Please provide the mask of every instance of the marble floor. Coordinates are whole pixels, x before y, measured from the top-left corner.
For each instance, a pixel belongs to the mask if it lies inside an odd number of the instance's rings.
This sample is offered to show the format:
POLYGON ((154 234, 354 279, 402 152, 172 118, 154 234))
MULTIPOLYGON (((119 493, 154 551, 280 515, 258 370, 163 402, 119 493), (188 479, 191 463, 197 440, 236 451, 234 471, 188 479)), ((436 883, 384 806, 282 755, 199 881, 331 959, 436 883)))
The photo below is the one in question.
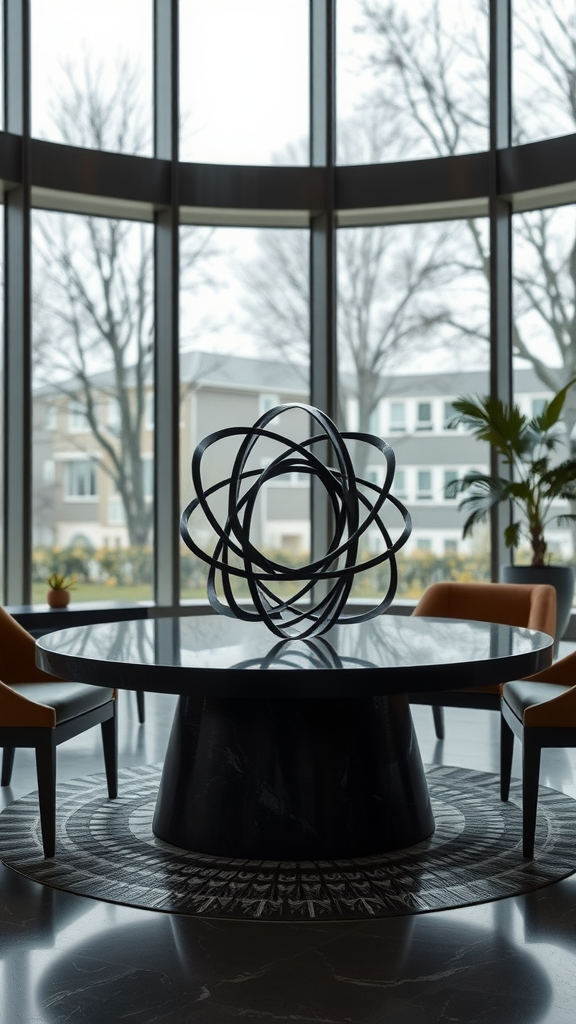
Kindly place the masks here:
MULTIPOLYGON (((365 923, 295 924, 208 921, 119 907, 49 889, 16 875, 0 863, 0 1024, 157 1024, 206 1024, 236 1020, 308 1022, 315 1024, 450 1024, 573 1024, 576 993, 576 875, 525 896, 461 909, 365 923)), ((496 714, 455 709, 446 711, 447 739, 436 742, 429 708, 415 707, 414 716, 424 760, 492 771, 498 770, 498 722, 496 714)), ((120 756, 122 766, 162 760, 175 699, 147 694, 147 724, 138 725, 134 695, 122 693, 120 707, 120 756)), ((96 730, 59 747, 58 776, 63 780, 102 770, 99 736, 96 730)), ((548 751, 544 753, 541 782, 576 796, 576 751, 548 751)), ((0 807, 36 787, 33 758, 27 751, 18 751, 12 787, 0 790, 0 807)))

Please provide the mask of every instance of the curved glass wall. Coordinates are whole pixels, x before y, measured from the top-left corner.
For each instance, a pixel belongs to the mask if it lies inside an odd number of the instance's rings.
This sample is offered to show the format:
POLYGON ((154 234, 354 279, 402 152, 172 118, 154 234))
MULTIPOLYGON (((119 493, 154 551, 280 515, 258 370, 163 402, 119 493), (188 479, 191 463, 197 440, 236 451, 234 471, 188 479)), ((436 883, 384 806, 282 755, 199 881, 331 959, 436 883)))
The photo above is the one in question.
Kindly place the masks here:
POLYGON ((149 600, 153 597, 154 395, 153 346, 152 229, 148 224, 35 210, 33 217, 33 384, 32 538, 33 546, 32 599, 41 602, 45 597, 47 577, 54 571, 76 577, 75 602, 102 600, 149 600))
MULTIPOLYGON (((284 403, 309 403, 310 381, 309 231, 297 230, 182 227, 180 231, 181 250, 180 339, 180 401, 181 459, 180 500, 182 509, 192 500, 191 458, 196 445, 207 435, 224 428, 253 424, 267 410, 284 403)), ((253 512, 251 540, 256 547, 284 565, 310 559, 310 481, 294 473, 266 484, 253 512)), ((237 437, 218 442, 207 451, 202 467, 207 487, 228 479, 239 443, 237 437)), ((207 566, 182 544, 181 571, 182 599, 205 598, 207 566)), ((246 469, 262 469, 279 454, 279 446, 268 440, 257 445, 246 469)), ((216 539, 203 515, 197 513, 192 521, 197 541, 211 551, 216 539)), ((227 491, 225 487, 212 499, 211 507, 221 522, 225 518, 227 491)), ((285 415, 276 427, 284 434, 304 426, 299 415, 285 415)))
POLYGON ((571 0, 513 0, 513 85, 514 143, 530 142, 574 132, 576 125, 576 95, 574 84, 576 73, 576 11, 571 0))
MULTIPOLYGON (((515 397, 525 414, 530 418, 539 413, 544 402, 576 377, 576 206, 537 210, 514 216, 514 373, 515 397)), ((552 561, 573 562, 576 551, 574 529, 570 521, 555 518, 576 512, 574 502, 560 501, 550 509, 552 520, 546 532, 548 556, 552 561)), ((562 412, 558 450, 558 458, 574 457, 576 450, 576 395, 573 388, 568 393, 562 412)), ((526 540, 518 551, 517 561, 528 564, 531 560, 531 553, 526 540)))
MULTIPOLYGON (((576 23, 571 3, 540 0, 455 5, 447 0, 421 0, 409 5, 390 0, 98 0, 5 0, 5 131, 0 132, 0 176, 4 189, 6 322, 4 503, 5 601, 12 605, 42 598, 47 567, 75 570, 61 552, 85 547, 84 584, 74 599, 154 599, 167 608, 202 593, 195 569, 185 568, 178 533, 179 510, 189 498, 189 458, 195 442, 210 430, 253 418, 276 402, 295 399, 321 406, 344 427, 366 429, 390 438, 398 453, 397 492, 414 512, 414 535, 403 555, 401 593, 413 599, 434 578, 494 578, 505 556, 497 530, 490 551, 487 528, 464 544, 457 507, 444 497, 445 485, 467 469, 487 466, 488 455, 451 424, 453 400, 462 393, 493 394, 532 410, 576 369, 573 257, 576 145, 573 87, 576 23)), ((304 480, 269 486, 258 511, 259 543, 291 562, 325 550, 331 528, 320 504, 312 525, 304 480)), ((567 530, 550 539, 554 557, 575 558, 567 530)), ((379 593, 385 581, 371 580, 356 596, 379 593)), ((378 478, 378 466, 359 466, 369 480, 378 478)), ((567 444, 572 445, 573 424, 566 419, 567 444)))
POLYGON ((309 103, 309 0, 219 0, 180 0, 180 154, 182 160, 224 164, 308 164, 309 103))
MULTIPOLYGON (((445 498, 445 484, 474 468, 487 472, 489 463, 488 448, 466 436, 462 428, 451 427, 453 398, 471 391, 489 391, 487 242, 487 222, 476 220, 342 229, 338 241, 338 313, 339 397, 348 429, 382 435, 392 444, 398 462, 393 492, 411 509, 413 533, 399 556, 399 597, 417 598, 434 579, 490 578, 488 530, 479 529, 473 539, 462 539, 463 518, 454 500, 445 498)), ((370 449, 359 443, 354 457, 358 474, 372 483, 383 484, 384 468, 374 451, 372 461, 366 461, 370 449)), ((389 574, 386 564, 356 581, 357 597, 381 594, 389 574)), ((376 530, 364 535, 362 558, 376 552, 380 539, 376 530)), ((388 527, 398 532, 402 523, 390 508, 388 527)))
POLYGON ((414 0, 409 5, 401 1, 337 0, 337 59, 338 159, 343 164, 373 163, 389 160, 409 160, 484 150, 488 145, 488 2, 460 5, 448 0, 414 0))
POLYGON ((31 131, 33 136, 88 148, 146 155, 152 155, 152 0, 81 0, 31 0, 31 131))

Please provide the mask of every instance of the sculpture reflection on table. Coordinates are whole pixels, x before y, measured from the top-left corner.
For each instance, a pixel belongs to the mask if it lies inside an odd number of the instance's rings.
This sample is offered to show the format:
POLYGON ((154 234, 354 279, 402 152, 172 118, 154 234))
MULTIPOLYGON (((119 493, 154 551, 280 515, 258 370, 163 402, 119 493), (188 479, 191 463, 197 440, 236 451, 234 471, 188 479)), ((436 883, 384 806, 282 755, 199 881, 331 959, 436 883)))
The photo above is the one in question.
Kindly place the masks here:
POLYGON ((277 406, 264 413, 252 427, 231 427, 211 433, 198 444, 192 457, 192 479, 196 495, 181 514, 180 535, 191 551, 209 565, 207 591, 210 604, 218 613, 248 621, 262 621, 277 637, 308 637, 326 632, 335 623, 360 622, 382 613, 390 606, 397 588, 396 552, 406 543, 412 528, 410 515, 404 505, 390 492, 395 470, 395 453, 389 444, 377 435, 355 432, 340 433, 331 419, 317 408, 296 403, 277 406), (253 543, 251 531, 255 522, 255 510, 265 484, 295 473, 317 479, 326 491, 333 516, 333 534, 325 555, 302 567, 290 567, 265 556, 253 543), (357 615, 342 615, 356 576, 387 561, 391 573, 384 598, 371 610, 357 615), (206 450, 215 443, 235 437, 242 438, 229 478, 204 488, 201 465, 206 450), (383 486, 356 477, 346 441, 368 445, 379 452, 385 467, 383 486), (321 432, 298 443, 268 428, 271 422, 291 410, 301 410, 319 425, 321 432), (190 520, 196 511, 202 511, 218 539, 212 554, 206 552, 194 538, 190 520), (283 451, 262 469, 246 469, 248 461, 260 439, 267 439, 283 446, 283 451), (370 528, 377 528, 384 543, 384 550, 363 561, 358 561, 360 542, 370 528), (403 529, 394 543, 379 513, 388 500, 402 516, 403 529), (227 514, 223 526, 218 521, 208 499, 228 488, 227 514), (240 604, 232 586, 235 580, 246 580, 254 610, 240 604), (300 585, 290 598, 281 597, 272 587, 289 583, 300 585), (324 596, 314 605, 313 589, 321 580, 330 584, 324 596), (217 579, 221 584, 225 604, 217 593, 217 579), (335 467, 327 465, 334 458, 335 467))

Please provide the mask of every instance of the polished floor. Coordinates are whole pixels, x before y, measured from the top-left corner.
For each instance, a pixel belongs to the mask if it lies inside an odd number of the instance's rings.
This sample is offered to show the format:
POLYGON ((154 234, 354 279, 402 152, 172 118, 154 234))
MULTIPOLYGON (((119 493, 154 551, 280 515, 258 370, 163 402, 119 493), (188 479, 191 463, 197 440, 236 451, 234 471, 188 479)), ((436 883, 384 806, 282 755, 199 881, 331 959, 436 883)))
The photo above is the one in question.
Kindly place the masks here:
MULTIPOLYGON (((49 889, 23 878, 0 864, 0 1024, 157 1024, 205 1024, 228 1021, 293 1021, 314 1024, 484 1024, 574 1024, 576 999, 576 875, 524 896, 461 909, 365 923, 295 924, 209 921, 120 907, 49 889)), ((498 724, 495 713, 447 710, 447 739, 435 741, 429 708, 416 707, 414 715, 424 760, 497 772, 498 724)), ((134 695, 122 693, 120 707, 120 753, 122 766, 162 760, 175 699, 147 694, 147 723, 139 727, 134 695)), ((99 736, 96 730, 59 748, 58 775, 63 780, 102 770, 99 736)), ((576 751, 545 751, 541 782, 576 796, 576 751)), ((12 788, 0 790, 0 807, 36 787, 33 758, 27 751, 18 751, 12 788)))

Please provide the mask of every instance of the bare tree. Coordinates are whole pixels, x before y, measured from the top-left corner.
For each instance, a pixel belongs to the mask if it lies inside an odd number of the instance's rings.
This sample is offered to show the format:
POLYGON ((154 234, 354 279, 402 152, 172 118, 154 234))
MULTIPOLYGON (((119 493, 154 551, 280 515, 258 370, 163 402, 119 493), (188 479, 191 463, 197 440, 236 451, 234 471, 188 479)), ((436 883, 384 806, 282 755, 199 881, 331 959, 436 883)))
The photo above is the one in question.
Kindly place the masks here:
MULTIPOLYGON (((468 276, 472 287, 485 288, 485 280, 478 273, 476 246, 462 245, 460 225, 449 222, 445 224, 411 224, 338 230, 338 345, 340 376, 341 422, 346 422, 345 399, 353 399, 357 409, 357 426, 362 431, 371 431, 373 414, 386 390, 390 372, 408 369, 425 350, 448 346, 459 329, 455 312, 455 298, 451 293, 458 249, 458 279, 460 290, 468 276)), ((307 374, 309 351, 309 311, 308 238, 305 232, 279 230, 262 232, 259 257, 240 270, 246 289, 246 305, 253 330, 267 346, 307 374)), ((386 150, 387 132, 380 119, 363 115, 339 127, 342 151, 363 154, 367 163, 377 162, 386 150)), ((480 302, 468 302, 468 331, 486 333, 485 295, 480 302)), ((361 447, 355 460, 358 470, 363 471, 361 447)), ((478 244, 486 245, 479 229, 478 244)))
POLYGON ((142 441, 146 398, 152 386, 151 366, 153 355, 152 280, 150 226, 85 216, 78 222, 67 215, 42 214, 36 225, 36 262, 41 284, 36 296, 37 324, 35 335, 36 377, 49 381, 56 394, 67 397, 84 416, 91 437, 88 443, 76 434, 76 443, 109 474, 121 499, 130 543, 143 546, 149 538, 152 510, 146 495, 142 441))
MULTIPOLYGON (((153 237, 151 225, 103 217, 40 213, 35 215, 34 314, 35 384, 72 401, 83 416, 89 433, 70 435, 70 440, 108 474, 121 501, 130 545, 141 546, 149 541, 153 515, 143 449, 146 407, 153 390, 153 237)), ((124 61, 117 68, 117 88, 106 90, 103 76, 87 62, 81 72, 69 64, 64 71, 65 88, 53 99, 52 114, 55 131, 67 143, 88 147, 135 153, 146 151, 150 124, 139 91, 139 71, 124 61)), ((181 269, 184 285, 192 288, 209 281, 208 265, 213 252, 210 229, 188 229, 181 252, 181 269)))
MULTIPOLYGON (((366 102, 376 106, 393 122, 395 138, 405 157, 431 154, 440 156, 483 147, 479 144, 487 135, 487 0, 478 0, 461 11, 462 23, 454 26, 454 5, 435 0, 422 11, 379 0, 363 0, 361 31, 368 35, 372 46, 367 66, 374 72, 374 90, 366 102)), ((515 217, 515 230, 524 250, 514 266, 515 296, 514 351, 531 365, 545 386, 555 392, 575 376, 576 362, 576 238, 558 240, 553 209, 515 217), (544 359, 532 345, 526 331, 527 313, 539 320, 550 358, 544 359)), ((519 3, 515 11, 515 36, 524 55, 525 87, 516 93, 514 135, 516 142, 549 134, 551 123, 573 131, 576 127, 576 14, 573 4, 565 0, 534 0, 527 13, 519 3), (539 122, 543 104, 546 108, 547 126, 539 122)), ((488 277, 489 262, 476 221, 466 221, 476 253, 478 270, 488 277)), ((571 397, 564 408, 564 420, 570 438, 576 425, 576 400, 571 397)))

